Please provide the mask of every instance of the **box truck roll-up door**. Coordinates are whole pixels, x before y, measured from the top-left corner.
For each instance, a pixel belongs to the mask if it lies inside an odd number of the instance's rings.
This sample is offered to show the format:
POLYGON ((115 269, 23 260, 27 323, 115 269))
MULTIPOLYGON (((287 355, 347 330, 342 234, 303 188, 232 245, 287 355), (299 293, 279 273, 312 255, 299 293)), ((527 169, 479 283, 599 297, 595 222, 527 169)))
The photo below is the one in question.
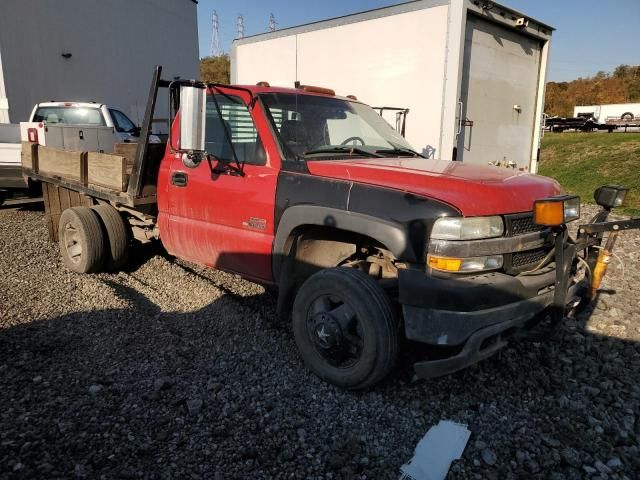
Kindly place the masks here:
POLYGON ((536 127, 534 123, 538 82, 540 71, 541 43, 514 30, 469 15, 466 29, 463 71, 457 145, 457 159, 467 163, 485 165, 489 163, 515 164, 520 168, 528 168, 532 154, 532 144, 536 127))

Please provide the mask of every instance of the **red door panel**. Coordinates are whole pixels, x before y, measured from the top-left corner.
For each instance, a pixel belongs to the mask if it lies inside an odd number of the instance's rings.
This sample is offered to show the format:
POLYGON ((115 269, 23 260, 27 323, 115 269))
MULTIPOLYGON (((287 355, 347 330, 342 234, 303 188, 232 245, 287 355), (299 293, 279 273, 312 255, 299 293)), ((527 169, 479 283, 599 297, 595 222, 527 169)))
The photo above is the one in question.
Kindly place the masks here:
MULTIPOLYGON (((177 256, 196 263, 239 273, 247 277, 266 282, 272 281, 271 253, 274 235, 274 206, 277 175, 280 164, 279 155, 258 103, 251 113, 266 154, 266 165, 244 164, 244 176, 224 174, 212 175, 211 167, 206 160, 194 169, 185 167, 179 155, 168 154, 165 158, 159 183, 159 226, 163 243, 169 252, 177 256), (187 177, 186 186, 177 186, 171 180, 176 174, 187 177)), ((242 97, 248 104, 248 95, 231 90, 228 94, 242 97)), ((179 128, 177 120, 173 126, 174 139, 178 136, 179 128)))

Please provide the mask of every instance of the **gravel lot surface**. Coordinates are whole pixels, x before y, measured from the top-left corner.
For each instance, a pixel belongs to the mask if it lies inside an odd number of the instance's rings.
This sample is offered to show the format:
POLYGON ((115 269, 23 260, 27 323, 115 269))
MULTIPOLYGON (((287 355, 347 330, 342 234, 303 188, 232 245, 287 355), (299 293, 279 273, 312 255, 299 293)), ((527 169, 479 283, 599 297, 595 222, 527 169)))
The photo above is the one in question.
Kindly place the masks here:
POLYGON ((159 478, 268 479, 273 478, 394 479, 428 429, 443 418, 466 423, 473 434, 461 460, 453 463, 449 479, 637 479, 640 463, 640 234, 628 233, 620 240, 616 251, 625 264, 624 279, 618 267, 607 277, 604 287, 611 290, 592 311, 565 323, 555 337, 543 343, 517 343, 486 362, 451 376, 431 381, 412 381, 411 358, 405 358, 388 380, 372 390, 356 393, 342 391, 323 383, 303 368, 288 328, 274 323, 275 296, 259 286, 224 273, 206 270, 170 259, 157 248, 139 249, 128 273, 81 276, 64 270, 55 245, 47 242, 43 213, 37 210, 0 208, 0 478, 159 478))

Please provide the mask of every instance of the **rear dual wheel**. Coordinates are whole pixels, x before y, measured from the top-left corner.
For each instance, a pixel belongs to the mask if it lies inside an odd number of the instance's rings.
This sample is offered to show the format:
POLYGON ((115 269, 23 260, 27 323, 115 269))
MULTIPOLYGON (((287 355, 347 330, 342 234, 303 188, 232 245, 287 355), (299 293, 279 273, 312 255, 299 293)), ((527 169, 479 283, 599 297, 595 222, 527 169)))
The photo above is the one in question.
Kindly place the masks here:
POLYGON ((359 389, 371 386, 383 379, 395 364, 398 348, 398 323, 387 294, 371 277, 357 270, 346 268, 332 268, 318 272, 307 279, 298 292, 293 307, 293 331, 296 343, 303 359, 308 368, 325 381, 346 389, 359 389))
POLYGON ((128 254, 128 237, 126 225, 118 211, 110 205, 102 204, 91 208, 85 207, 73 207, 64 211, 60 217, 58 234, 59 238, 59 244, 63 263, 71 270, 78 273, 96 273, 104 270, 115 271, 123 267, 127 260, 128 254))

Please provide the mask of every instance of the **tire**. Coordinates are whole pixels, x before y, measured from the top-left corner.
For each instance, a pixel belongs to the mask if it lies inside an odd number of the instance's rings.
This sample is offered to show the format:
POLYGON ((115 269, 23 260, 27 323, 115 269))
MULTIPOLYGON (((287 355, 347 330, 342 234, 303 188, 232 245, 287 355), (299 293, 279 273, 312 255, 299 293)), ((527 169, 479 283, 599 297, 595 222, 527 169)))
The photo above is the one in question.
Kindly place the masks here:
POLYGON ((102 204, 91 207, 97 215, 100 221, 105 240, 104 265, 105 269, 112 272, 121 270, 126 264, 128 260, 129 248, 129 238, 127 226, 124 220, 120 214, 115 208, 108 204, 102 204))
POLYGON ((97 214, 88 207, 74 207, 65 210, 60 217, 58 233, 59 233, 59 243, 62 259, 67 268, 78 273, 93 273, 98 272, 102 269, 105 247, 105 238, 97 214))
POLYGON ((622 119, 620 120, 634 120, 634 115, 630 112, 626 112, 622 114, 620 118, 622 119))
POLYGON ((362 389, 373 385, 383 379, 394 366, 398 350, 398 323, 388 297, 384 291, 372 278, 357 270, 346 268, 330 268, 316 273, 307 279, 297 293, 292 310, 292 322, 294 337, 301 356, 308 368, 325 381, 345 389, 362 389), (351 318, 341 323, 337 323, 339 318, 351 318))

